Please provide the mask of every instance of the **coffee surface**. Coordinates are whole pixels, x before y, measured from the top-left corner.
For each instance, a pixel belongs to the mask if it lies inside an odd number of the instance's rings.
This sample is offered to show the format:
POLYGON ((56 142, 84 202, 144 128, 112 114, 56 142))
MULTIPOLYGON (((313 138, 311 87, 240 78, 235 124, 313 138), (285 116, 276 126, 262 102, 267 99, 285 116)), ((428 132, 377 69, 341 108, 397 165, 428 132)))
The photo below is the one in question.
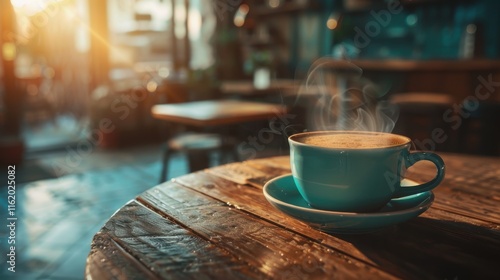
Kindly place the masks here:
POLYGON ((356 134, 342 133, 340 134, 313 134, 298 138, 297 141, 307 144, 317 146, 329 148, 339 148, 358 149, 379 148, 395 146, 403 144, 407 142, 406 138, 394 135, 382 134, 356 134))

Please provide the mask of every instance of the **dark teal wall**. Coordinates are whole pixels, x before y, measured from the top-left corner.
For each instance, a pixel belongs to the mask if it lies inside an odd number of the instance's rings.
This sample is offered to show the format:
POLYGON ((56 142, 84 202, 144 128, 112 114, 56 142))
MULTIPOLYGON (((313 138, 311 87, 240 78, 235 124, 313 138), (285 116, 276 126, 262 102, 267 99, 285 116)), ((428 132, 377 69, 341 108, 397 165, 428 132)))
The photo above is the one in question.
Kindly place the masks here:
POLYGON ((460 58, 460 50, 464 43, 464 34, 468 25, 473 24, 477 26, 476 39, 476 57, 483 57, 493 59, 500 57, 500 16, 500 1, 494 0, 460 0, 454 1, 438 0, 418 4, 402 6, 398 13, 391 13, 388 7, 388 1, 382 1, 372 8, 361 11, 343 11, 341 24, 337 30, 333 31, 333 46, 340 44, 356 47, 359 52, 357 57, 368 58, 401 58, 424 59, 453 59, 460 58))

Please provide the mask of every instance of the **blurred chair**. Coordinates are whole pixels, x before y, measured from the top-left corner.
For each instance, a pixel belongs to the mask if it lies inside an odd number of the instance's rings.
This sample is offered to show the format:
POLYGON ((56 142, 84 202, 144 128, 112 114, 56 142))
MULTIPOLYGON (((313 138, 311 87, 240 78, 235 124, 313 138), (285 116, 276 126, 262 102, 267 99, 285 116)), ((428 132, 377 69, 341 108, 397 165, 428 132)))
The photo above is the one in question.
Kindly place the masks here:
MULTIPOLYGON (((436 150, 449 151, 453 150, 457 146, 455 132, 451 129, 450 124, 445 122, 443 114, 451 108, 454 100, 451 95, 439 93, 419 92, 410 92, 408 93, 398 93, 393 95, 390 99, 391 102, 399 106, 400 112, 398 120, 393 131, 395 133, 407 136, 417 143, 424 143, 425 140, 432 139, 432 131, 437 128, 441 128, 447 136, 447 140, 442 143, 436 143, 434 140, 432 144, 436 150)), ((423 147, 415 147, 418 149, 423 149, 423 147)), ((427 146, 431 146, 429 143, 427 146)))
MULTIPOLYGON (((185 126, 168 124, 169 129, 162 130, 164 141, 162 155, 162 164, 159 182, 162 183, 168 179, 168 169, 171 157, 176 153, 181 153, 185 155, 188 161, 189 172, 193 172, 199 170, 209 167, 210 163, 210 156, 217 153, 221 162, 230 155, 236 161, 238 157, 235 148, 235 140, 221 133, 210 133, 199 131, 188 130, 185 126)), ((201 92, 198 88, 190 90, 185 84, 175 83, 167 83, 159 89, 158 94, 164 95, 167 103, 178 103, 211 99, 215 99, 217 95, 216 89, 210 89, 210 92, 201 92)))
POLYGON ((189 172, 192 172, 206 168, 210 165, 210 155, 218 152, 221 163, 224 157, 230 155, 236 158, 236 153, 233 142, 223 137, 223 135, 215 133, 196 133, 186 132, 176 135, 164 143, 162 158, 162 164, 159 183, 166 181, 168 177, 168 169, 171 156, 175 153, 181 153, 185 154, 188 160, 189 172))
POLYGON ((466 112, 462 120, 462 124, 458 129, 458 142, 459 152, 495 156, 500 156, 500 102, 492 101, 476 103, 477 107, 470 105, 471 110, 466 112))

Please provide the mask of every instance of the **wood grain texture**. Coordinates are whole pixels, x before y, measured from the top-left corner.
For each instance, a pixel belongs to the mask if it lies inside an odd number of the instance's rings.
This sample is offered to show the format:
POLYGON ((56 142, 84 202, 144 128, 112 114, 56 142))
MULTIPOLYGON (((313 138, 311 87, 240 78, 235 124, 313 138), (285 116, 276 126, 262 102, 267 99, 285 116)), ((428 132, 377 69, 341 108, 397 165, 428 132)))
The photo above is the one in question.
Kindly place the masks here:
POLYGON ((112 221, 108 222, 94 239, 90 259, 93 267, 100 267, 91 271, 98 271, 96 279, 141 279, 150 278, 154 279, 169 278, 198 279, 202 278, 211 279, 217 278, 230 279, 252 279, 261 278, 265 276, 257 271, 249 269, 247 265, 228 252, 215 246, 210 242, 192 233, 173 221, 166 219, 134 201, 125 206, 113 216, 112 221))
MULTIPOLYGON (((436 201, 427 212, 412 220, 374 233, 358 235, 332 235, 318 231, 274 209, 262 195, 262 186, 267 180, 291 172, 288 156, 246 161, 186 175, 150 189, 119 210, 95 237, 87 267, 87 275, 99 279, 153 279, 157 278, 176 279, 194 278, 199 279, 289 279, 392 279, 498 279, 497 267, 500 261, 500 160, 496 158, 443 154, 447 167, 446 179, 435 191, 436 201)), ((407 176, 420 183, 433 177, 436 171, 432 165, 422 164, 411 169, 407 176)))
POLYGON ((99 232, 94 237, 89 256, 87 260, 86 275, 86 279, 142 279, 146 278, 153 279, 160 279, 156 275, 149 271, 147 267, 142 264, 115 242, 112 236, 103 232, 99 232))
POLYGON ((300 275, 302 279, 307 276, 312 279, 324 279, 328 277, 350 278, 352 279, 370 275, 375 279, 392 278, 390 275, 375 268, 330 248, 324 246, 317 241, 309 239, 298 233, 285 230, 280 226, 245 212, 233 205, 213 199, 191 189, 181 187, 176 182, 169 182, 143 194, 139 199, 140 201, 166 216, 174 219, 217 246, 231 253, 247 263, 251 267, 261 272, 271 278, 289 278, 295 275, 300 275), (215 218, 218 222, 214 223, 215 218))
POLYGON ((500 233, 496 224, 491 222, 486 222, 481 218, 477 219, 452 213, 432 209, 422 216, 427 217, 428 223, 421 223, 423 227, 433 226, 440 235, 432 235, 430 231, 421 235, 416 233, 414 227, 409 226, 424 218, 419 218, 374 234, 362 235, 359 240, 355 237, 335 236, 321 233, 273 209, 261 195, 261 190, 252 186, 235 186, 218 178, 213 178, 205 173, 187 175, 180 178, 176 181, 192 189, 200 185, 199 191, 246 211, 313 239, 334 250, 338 250, 388 272, 403 278, 442 278, 441 275, 452 277, 464 276, 491 277, 496 273, 490 268, 494 267, 494 263, 500 261, 500 242, 500 233), (479 247, 477 251, 471 250, 464 257, 466 264, 457 259, 453 259, 463 246, 469 246, 466 239, 457 239, 456 236, 471 236, 474 241, 485 246, 479 247), (376 240, 372 242, 362 243, 362 249, 353 242, 365 239, 376 240), (434 267, 436 261, 436 252, 442 252, 439 262, 444 265, 434 267), (392 244, 393 246, 383 248, 377 247, 381 244, 392 244), (234 188, 238 188, 238 196, 234 195, 234 188), (443 252, 442 247, 449 248, 448 252, 443 252), (433 266, 435 271, 430 271, 427 267, 433 266), (378 251, 385 253, 377 256, 378 251), (475 236, 478 232, 482 232, 480 236, 475 236))
MULTIPOLYGON (((446 164, 446 175, 441 185, 434 190, 436 197, 434 205, 431 207, 445 210, 451 213, 455 213, 465 217, 473 218, 500 225, 500 159, 493 157, 482 157, 462 155, 444 154, 442 156, 446 164)), ((419 166, 411 170, 411 178, 421 182, 425 181, 435 175, 435 168, 431 165, 419 166)))

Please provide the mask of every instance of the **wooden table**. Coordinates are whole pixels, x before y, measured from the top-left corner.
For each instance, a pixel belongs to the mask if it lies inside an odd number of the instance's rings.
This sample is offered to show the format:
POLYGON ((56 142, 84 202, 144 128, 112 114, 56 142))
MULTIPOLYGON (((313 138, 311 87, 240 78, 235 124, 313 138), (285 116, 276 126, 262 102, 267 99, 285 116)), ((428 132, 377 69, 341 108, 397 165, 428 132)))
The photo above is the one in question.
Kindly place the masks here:
POLYGON ((219 126, 254 121, 263 120, 275 117, 286 112, 285 106, 266 103, 235 100, 218 100, 200 101, 171 104, 162 104, 153 106, 152 111, 153 117, 163 120, 196 127, 219 126))
MULTIPOLYGON (((214 279, 392 279, 499 279, 500 251, 500 159, 462 155, 442 154, 447 166, 447 175, 442 184, 434 191, 435 201, 429 210, 416 218, 374 233, 359 235, 331 235, 316 230, 275 210, 262 195, 262 185, 271 178, 290 172, 288 156, 259 159, 225 165, 190 174, 157 186, 140 195, 118 210, 95 236, 87 262, 86 279, 186 279, 191 278, 214 279)), ((423 165, 409 170, 409 177, 418 181, 428 180, 435 172, 431 166, 423 165)))
POLYGON ((281 79, 279 80, 272 80, 270 86, 266 88, 257 88, 254 86, 252 81, 228 81, 222 82, 220 89, 222 93, 228 96, 236 96, 244 98, 251 97, 273 97, 271 96, 290 97, 305 96, 318 97, 318 95, 325 94, 325 89, 312 85, 306 87, 304 81, 300 80, 281 79))
POLYGON ((253 81, 244 80, 236 81, 222 81, 220 88, 221 92, 226 95, 232 95, 244 97, 249 97, 265 95, 276 94, 284 95, 291 94, 296 94, 297 90, 300 85, 300 81, 291 80, 287 79, 283 79, 279 80, 272 80, 269 87, 263 88, 256 88, 253 83, 253 81))
MULTIPOLYGON (((226 99, 222 100, 214 100, 167 104, 156 105, 151 108, 152 117, 165 121, 186 126, 191 130, 199 131, 216 130, 215 137, 224 143, 219 147, 215 146, 211 148, 222 149, 222 145, 228 150, 235 150, 237 141, 233 137, 235 132, 230 125, 240 124, 257 121, 277 119, 287 111, 286 106, 268 103, 226 99)), ((194 154, 188 153, 189 170, 194 171, 203 169, 209 166, 209 157, 208 153, 198 153, 194 154)), ((197 134, 201 140, 197 142, 213 142, 214 134, 205 135, 197 134)), ((175 139, 173 146, 178 147, 187 141, 182 136, 175 139)), ((160 181, 164 181, 167 175, 165 169, 166 164, 166 159, 164 159, 160 181)), ((167 144, 164 153, 171 148, 167 144)), ((196 147, 201 145, 192 145, 196 147)), ((236 155, 236 151, 232 152, 236 155)))

